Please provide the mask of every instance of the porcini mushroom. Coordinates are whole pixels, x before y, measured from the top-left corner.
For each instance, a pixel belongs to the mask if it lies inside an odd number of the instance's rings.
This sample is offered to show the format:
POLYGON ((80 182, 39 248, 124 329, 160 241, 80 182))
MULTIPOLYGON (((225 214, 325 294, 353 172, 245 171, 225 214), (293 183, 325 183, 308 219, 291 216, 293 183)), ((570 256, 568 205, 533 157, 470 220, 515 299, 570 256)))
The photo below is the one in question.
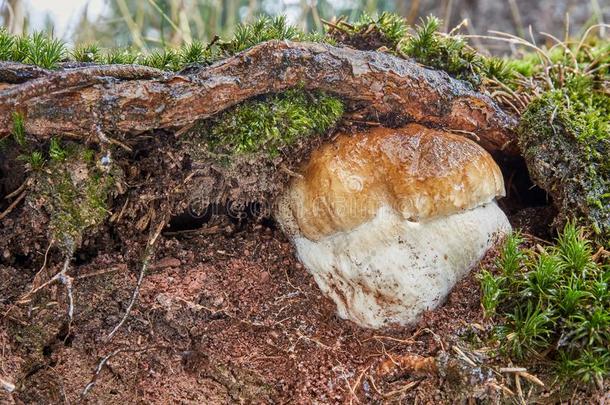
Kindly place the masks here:
POLYGON ((340 134, 331 142, 314 151, 309 161, 279 199, 276 216, 283 229, 294 242, 299 259, 314 277, 320 289, 336 303, 339 316, 353 321, 362 326, 376 328, 393 323, 404 325, 415 322, 423 311, 432 309, 443 303, 452 288, 482 257, 499 235, 510 231, 508 220, 494 200, 504 194, 504 182, 499 168, 489 153, 469 139, 416 124, 411 124, 399 129, 378 128, 354 135, 340 134))

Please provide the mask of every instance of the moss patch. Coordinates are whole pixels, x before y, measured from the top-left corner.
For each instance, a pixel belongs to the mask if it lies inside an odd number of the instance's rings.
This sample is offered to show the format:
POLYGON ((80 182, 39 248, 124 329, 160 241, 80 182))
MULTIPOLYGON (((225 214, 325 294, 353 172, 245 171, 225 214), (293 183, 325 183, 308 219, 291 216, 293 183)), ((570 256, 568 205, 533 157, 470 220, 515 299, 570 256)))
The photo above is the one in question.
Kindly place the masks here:
POLYGON ((337 21, 336 28, 329 29, 329 37, 337 42, 348 45, 357 49, 368 50, 376 50, 380 48, 385 47, 391 50, 396 49, 399 43, 405 36, 408 30, 408 26, 402 17, 392 13, 384 12, 378 16, 371 16, 365 13, 360 18, 357 22, 351 23, 341 20, 337 21))
POLYGON ((0 28, 0 60, 5 60, 19 62, 36 65, 44 68, 51 69, 56 67, 57 63, 65 57, 66 53, 66 46, 61 40, 52 38, 48 35, 41 32, 37 32, 31 35, 15 36, 8 34, 5 28, 0 28))
POLYGON ((74 249, 80 245, 84 232, 103 223, 108 214, 108 200, 116 182, 116 177, 120 176, 118 169, 109 164, 103 164, 101 159, 97 163, 91 158, 94 152, 80 146, 73 146, 71 150, 58 152, 58 146, 52 144, 50 150, 51 160, 44 168, 34 173, 33 194, 31 198, 49 214, 50 218, 49 232, 52 238, 68 250, 74 249))
POLYGON ((551 362, 566 379, 576 378, 581 381, 600 383, 610 372, 610 292, 608 285, 610 278, 610 262, 601 262, 594 256, 592 243, 583 237, 583 232, 572 224, 568 224, 554 245, 532 251, 519 246, 524 242, 517 234, 508 238, 493 272, 485 271, 481 273, 482 303, 488 315, 497 321, 496 338, 505 353, 521 362, 527 358, 529 362, 537 358, 551 362))
POLYGON ((549 91, 529 104, 521 119, 518 130, 519 141, 533 180, 551 194, 561 214, 560 223, 574 216, 579 222, 592 228, 601 242, 610 242, 610 123, 610 96, 602 91, 590 77, 578 76, 568 81, 563 88, 549 91))
POLYGON ((298 89, 292 89, 280 94, 271 95, 258 100, 249 100, 223 113, 209 121, 202 133, 210 152, 217 155, 229 155, 264 151, 272 156, 276 155, 282 147, 290 145, 302 138, 324 133, 337 123, 343 113, 343 104, 339 99, 317 92, 311 93, 298 89))
POLYGON ((438 32, 440 21, 436 18, 431 16, 421 21, 412 34, 408 36, 401 49, 405 54, 413 58, 420 63, 440 70, 444 70, 452 76, 470 83, 477 88, 480 84, 485 65, 483 57, 479 55, 458 35, 443 35, 438 32))

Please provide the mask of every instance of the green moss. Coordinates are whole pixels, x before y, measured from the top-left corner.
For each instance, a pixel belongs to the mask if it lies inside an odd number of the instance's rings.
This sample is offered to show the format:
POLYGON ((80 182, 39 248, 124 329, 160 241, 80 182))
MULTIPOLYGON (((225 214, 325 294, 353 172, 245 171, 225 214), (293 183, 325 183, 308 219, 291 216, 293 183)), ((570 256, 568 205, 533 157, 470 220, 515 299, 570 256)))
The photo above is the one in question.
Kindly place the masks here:
POLYGON ((562 216, 561 220, 573 218, 592 229, 600 242, 610 242, 610 201, 607 196, 610 192, 610 124, 610 96, 603 91, 591 77, 577 75, 567 79, 563 88, 548 91, 530 103, 521 118, 518 130, 519 142, 533 179, 543 188, 550 193, 562 216))
POLYGON ((358 21, 351 24, 341 20, 337 24, 338 29, 331 29, 328 35, 337 42, 345 44, 359 49, 368 50, 376 50, 380 48, 385 47, 391 50, 396 50, 399 44, 404 38, 407 33, 408 26, 403 17, 393 13, 384 12, 377 16, 372 16, 366 13, 362 14, 358 21))
POLYGON ((97 44, 86 44, 78 46, 73 50, 71 54, 74 60, 78 62, 93 63, 100 63, 102 60, 101 50, 97 44))
POLYGON ((140 56, 138 52, 130 48, 114 48, 108 50, 102 54, 101 63, 106 64, 134 64, 139 61, 140 56))
POLYGON ((11 133, 16 143, 21 147, 26 147, 27 143, 25 135, 25 124, 24 117, 21 113, 13 112, 12 117, 12 126, 11 133))
POLYGON ((0 60, 20 62, 39 66, 44 68, 51 69, 55 68, 58 62, 64 58, 66 53, 66 49, 65 45, 61 40, 55 39, 45 33, 37 32, 30 35, 18 36, 13 36, 7 33, 5 29, 0 29, 0 60))
POLYGON ((437 31, 441 21, 430 15, 418 25, 413 34, 408 36, 402 48, 403 52, 420 63, 446 72, 459 79, 467 81, 477 87, 481 81, 481 75, 484 71, 484 60, 472 48, 468 47, 466 43, 459 35, 442 35, 437 31))
POLYGON ((216 154, 223 154, 248 153, 264 151, 272 155, 277 154, 281 148, 311 135, 324 133, 338 121, 343 113, 343 105, 340 100, 321 93, 308 93, 299 89, 293 89, 280 94, 267 96, 263 99, 247 101, 221 114, 209 122, 207 128, 204 132, 209 149, 216 154))
POLYGON ((206 64, 210 62, 213 58, 212 51, 209 46, 204 45, 201 41, 194 41, 184 45, 180 48, 179 52, 179 56, 181 67, 190 66, 188 65, 206 64))
POLYGON ((229 41, 219 44, 225 54, 231 55, 242 51, 260 43, 271 40, 302 40, 305 35, 300 29, 287 23, 285 16, 278 16, 274 18, 262 17, 251 24, 241 24, 236 27, 234 37, 229 41))
POLYGON ((108 214, 108 200, 115 186, 116 178, 119 174, 118 169, 111 166, 106 167, 96 164, 93 151, 77 145, 70 147, 64 147, 60 145, 59 141, 55 140, 55 146, 51 145, 49 149, 51 160, 45 168, 34 174, 34 199, 42 199, 44 208, 49 213, 51 237, 67 249, 72 249, 80 244, 83 235, 85 231, 100 225, 106 218, 108 214))
POLYGON ((36 171, 40 170, 45 166, 46 161, 42 152, 38 151, 32 151, 31 153, 19 155, 18 158, 26 163, 28 169, 32 171, 36 171))
POLYGON ((179 55, 174 49, 168 48, 169 49, 156 50, 149 54, 140 58, 138 61, 138 63, 143 65, 152 67, 163 70, 178 70, 181 66, 181 61, 179 55))
POLYGON ((551 361, 563 376, 587 382, 601 380, 610 373, 610 292, 608 285, 610 278, 610 262, 595 262, 593 244, 583 236, 583 231, 569 222, 554 245, 534 250, 520 248, 523 241, 517 233, 509 237, 500 255, 493 272, 485 271, 480 275, 482 290, 482 302, 488 316, 492 316, 497 322, 496 336, 505 353, 519 360, 546 357, 543 361, 551 361))
POLYGON ((0 60, 4 61, 11 60, 13 52, 13 48, 15 40, 14 36, 10 35, 4 27, 0 27, 0 60))

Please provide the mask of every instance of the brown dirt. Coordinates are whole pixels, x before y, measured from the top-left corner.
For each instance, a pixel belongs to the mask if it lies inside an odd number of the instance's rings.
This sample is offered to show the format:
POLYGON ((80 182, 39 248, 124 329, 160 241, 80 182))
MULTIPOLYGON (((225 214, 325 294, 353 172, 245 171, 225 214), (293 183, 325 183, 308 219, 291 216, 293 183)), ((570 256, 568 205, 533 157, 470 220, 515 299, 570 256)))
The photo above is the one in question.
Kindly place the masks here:
MULTIPOLYGON (((67 289, 60 283, 51 284, 17 305, 21 297, 55 275, 63 265, 62 253, 56 246, 49 249, 46 263, 48 215, 28 199, 2 221, 0 240, 0 378, 15 384, 16 390, 9 395, 0 387, 0 403, 211 403, 452 403, 477 399, 484 402, 515 400, 502 387, 515 391, 514 382, 491 370, 499 365, 493 350, 483 343, 491 327, 482 316, 478 284, 474 273, 458 284, 445 306, 426 314, 416 326, 375 331, 363 329, 336 317, 334 304, 320 293, 313 279, 298 262, 291 245, 269 220, 242 222, 254 216, 238 211, 230 220, 219 206, 219 216, 194 221, 191 216, 176 216, 157 243, 156 252, 131 315, 112 341, 107 342, 107 336, 125 313, 139 273, 147 232, 168 212, 174 215, 185 209, 185 193, 166 194, 183 184, 191 169, 183 149, 167 149, 169 135, 161 132, 134 143, 134 154, 121 162, 130 191, 113 201, 114 212, 123 212, 121 222, 105 224, 76 251, 68 274, 73 278, 74 318, 69 323, 67 289), (184 231, 195 224, 206 228, 184 231), (94 385, 82 396, 84 389, 93 381, 94 385), (100 360, 111 356, 100 368, 100 360)), ((532 197, 530 180, 506 173, 510 179, 509 196, 501 203, 515 225, 545 238, 553 215, 543 215, 545 208, 530 208, 546 203, 544 195, 532 197), (524 219, 538 218, 530 224, 524 219)), ((532 388, 531 398, 547 395, 549 404, 555 397, 522 381, 525 390, 532 388)), ((483 265, 494 260, 496 252, 491 251, 483 265)), ((282 184, 278 175, 268 182, 282 184)), ((15 184, 2 191, 13 191, 15 184)))
MULTIPOLYGON (((499 379, 483 364, 487 355, 469 348, 485 325, 479 303, 478 283, 472 274, 460 283, 441 309, 426 314, 417 326, 376 331, 362 329, 335 316, 333 303, 321 295, 312 278, 295 259, 292 247, 279 231, 252 223, 240 231, 207 235, 203 231, 163 238, 129 320, 110 343, 105 342, 106 336, 123 315, 137 278, 138 268, 128 268, 120 252, 102 253, 85 264, 73 266, 75 309, 73 324, 67 327, 67 297, 63 285, 53 285, 37 293, 30 302, 14 307, 0 325, 0 376, 12 381, 18 388, 10 395, 0 391, 0 403, 79 403, 82 391, 92 379, 99 361, 118 348, 119 352, 106 363, 84 401, 92 403, 348 403, 378 403, 385 402, 452 403, 470 398, 500 399, 499 379), (439 373, 410 373, 390 362, 407 355, 436 357, 439 373), (474 368, 454 350, 456 346, 477 363, 474 368), (384 370, 378 365, 385 360, 387 364, 384 370)), ((32 275, 20 269, 0 266, 0 313, 4 314, 16 299, 30 289, 32 275)), ((58 264, 49 267, 50 275, 58 271, 58 264)))

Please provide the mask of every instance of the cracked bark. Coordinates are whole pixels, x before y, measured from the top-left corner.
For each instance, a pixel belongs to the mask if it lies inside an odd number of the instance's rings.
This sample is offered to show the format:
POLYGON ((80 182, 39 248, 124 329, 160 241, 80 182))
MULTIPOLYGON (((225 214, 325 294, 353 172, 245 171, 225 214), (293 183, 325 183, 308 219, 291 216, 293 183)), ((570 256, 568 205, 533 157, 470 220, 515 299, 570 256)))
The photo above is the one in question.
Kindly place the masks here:
POLYGON ((21 111, 26 117, 26 131, 35 136, 46 137, 62 133, 84 138, 97 132, 132 134, 160 128, 179 128, 211 116, 251 97, 299 86, 309 90, 321 90, 341 97, 362 115, 381 122, 392 117, 404 121, 411 121, 468 134, 488 150, 513 155, 518 153, 513 130, 516 120, 504 112, 488 97, 473 91, 467 84, 449 77, 446 73, 425 68, 414 62, 383 53, 362 51, 323 44, 271 40, 208 67, 190 68, 177 74, 167 73, 147 67, 124 65, 64 67, 56 71, 28 68, 22 65, 0 65, 0 79, 5 83, 0 89, 0 133, 6 134, 10 131, 12 111, 21 111))

